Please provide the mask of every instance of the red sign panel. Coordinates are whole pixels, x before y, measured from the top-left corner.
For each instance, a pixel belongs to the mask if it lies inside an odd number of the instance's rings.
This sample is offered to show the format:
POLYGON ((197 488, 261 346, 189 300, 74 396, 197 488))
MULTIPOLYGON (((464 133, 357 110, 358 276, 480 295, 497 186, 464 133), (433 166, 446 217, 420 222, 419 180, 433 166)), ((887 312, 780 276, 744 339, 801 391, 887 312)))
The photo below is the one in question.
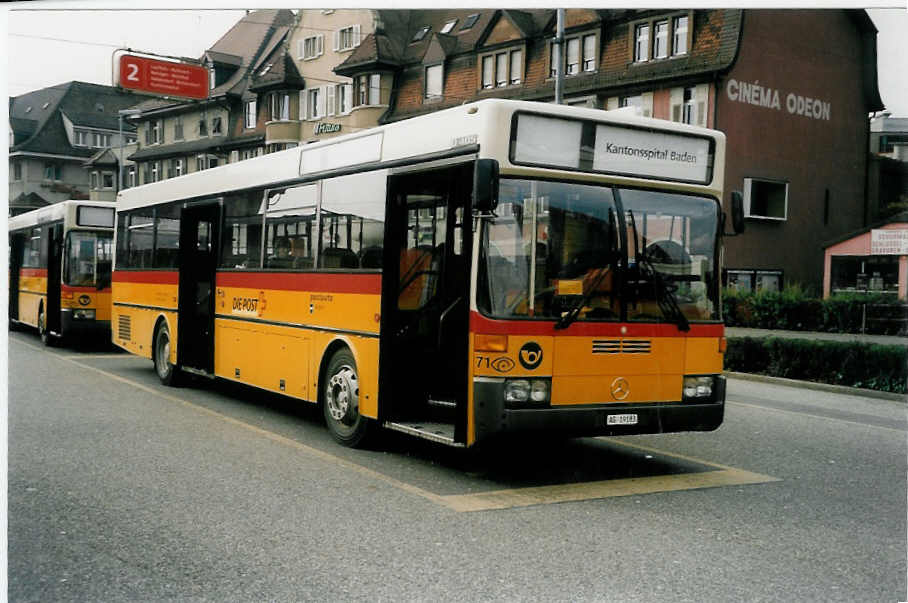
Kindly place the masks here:
POLYGON ((146 93, 195 99, 204 99, 208 97, 209 71, 204 67, 122 54, 119 59, 119 87, 146 93))

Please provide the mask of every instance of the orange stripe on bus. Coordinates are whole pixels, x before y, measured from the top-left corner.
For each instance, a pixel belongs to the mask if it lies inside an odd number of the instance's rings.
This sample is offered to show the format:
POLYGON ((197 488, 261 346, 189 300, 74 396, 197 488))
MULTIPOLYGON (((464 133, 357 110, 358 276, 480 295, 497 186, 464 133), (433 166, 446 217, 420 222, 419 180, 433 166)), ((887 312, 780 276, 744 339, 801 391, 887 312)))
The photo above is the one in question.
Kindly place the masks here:
POLYGON ((47 277, 47 268, 20 268, 20 276, 25 277, 47 277))

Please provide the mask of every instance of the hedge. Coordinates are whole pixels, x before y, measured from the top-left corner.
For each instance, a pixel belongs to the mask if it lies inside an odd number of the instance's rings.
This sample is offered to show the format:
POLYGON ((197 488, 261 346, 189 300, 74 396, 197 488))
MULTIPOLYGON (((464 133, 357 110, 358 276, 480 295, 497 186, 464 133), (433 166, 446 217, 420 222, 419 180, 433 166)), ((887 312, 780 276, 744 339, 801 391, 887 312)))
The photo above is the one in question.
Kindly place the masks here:
POLYGON ((725 361, 726 370, 825 383, 896 393, 905 393, 908 380, 908 348, 897 345, 881 345, 861 343, 796 339, 739 337, 729 338, 725 361))
POLYGON ((723 295, 723 313, 726 326, 786 330, 835 332, 840 333, 861 333, 863 323, 865 333, 891 335, 908 334, 908 304, 894 300, 892 296, 881 294, 843 294, 824 299, 813 298, 797 285, 780 291, 740 292, 727 288, 723 295))

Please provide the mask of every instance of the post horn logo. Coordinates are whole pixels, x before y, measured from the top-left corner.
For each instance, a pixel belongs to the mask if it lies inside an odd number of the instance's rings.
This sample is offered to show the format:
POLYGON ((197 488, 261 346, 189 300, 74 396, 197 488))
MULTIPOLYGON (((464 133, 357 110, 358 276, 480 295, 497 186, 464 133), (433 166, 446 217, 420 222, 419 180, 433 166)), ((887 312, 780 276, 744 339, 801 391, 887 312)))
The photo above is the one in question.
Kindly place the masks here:
POLYGON ((615 400, 624 400, 629 396, 630 388, 628 381, 622 377, 617 377, 612 383, 610 387, 610 393, 615 400))
POLYGON ((79 304, 85 306, 90 304, 91 300, 91 298, 87 295, 81 295, 78 299, 79 304))
POLYGON ((543 356, 543 351, 539 344, 531 341, 524 344, 519 351, 518 358, 521 365, 528 370, 532 370, 536 368, 541 364, 543 356))

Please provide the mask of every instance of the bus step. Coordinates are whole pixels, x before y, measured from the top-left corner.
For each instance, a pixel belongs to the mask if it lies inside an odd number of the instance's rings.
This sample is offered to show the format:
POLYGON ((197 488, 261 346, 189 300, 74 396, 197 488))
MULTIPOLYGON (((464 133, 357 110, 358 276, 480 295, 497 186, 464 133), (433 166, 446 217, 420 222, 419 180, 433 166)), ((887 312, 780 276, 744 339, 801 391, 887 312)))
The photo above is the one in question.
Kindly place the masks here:
POLYGON ((457 405, 456 401, 443 399, 436 399, 428 398, 428 405, 433 407, 454 409, 457 405))
POLYGON ((454 441, 454 423, 416 422, 387 422, 383 425, 389 429, 455 447, 464 447, 464 443, 454 441))

